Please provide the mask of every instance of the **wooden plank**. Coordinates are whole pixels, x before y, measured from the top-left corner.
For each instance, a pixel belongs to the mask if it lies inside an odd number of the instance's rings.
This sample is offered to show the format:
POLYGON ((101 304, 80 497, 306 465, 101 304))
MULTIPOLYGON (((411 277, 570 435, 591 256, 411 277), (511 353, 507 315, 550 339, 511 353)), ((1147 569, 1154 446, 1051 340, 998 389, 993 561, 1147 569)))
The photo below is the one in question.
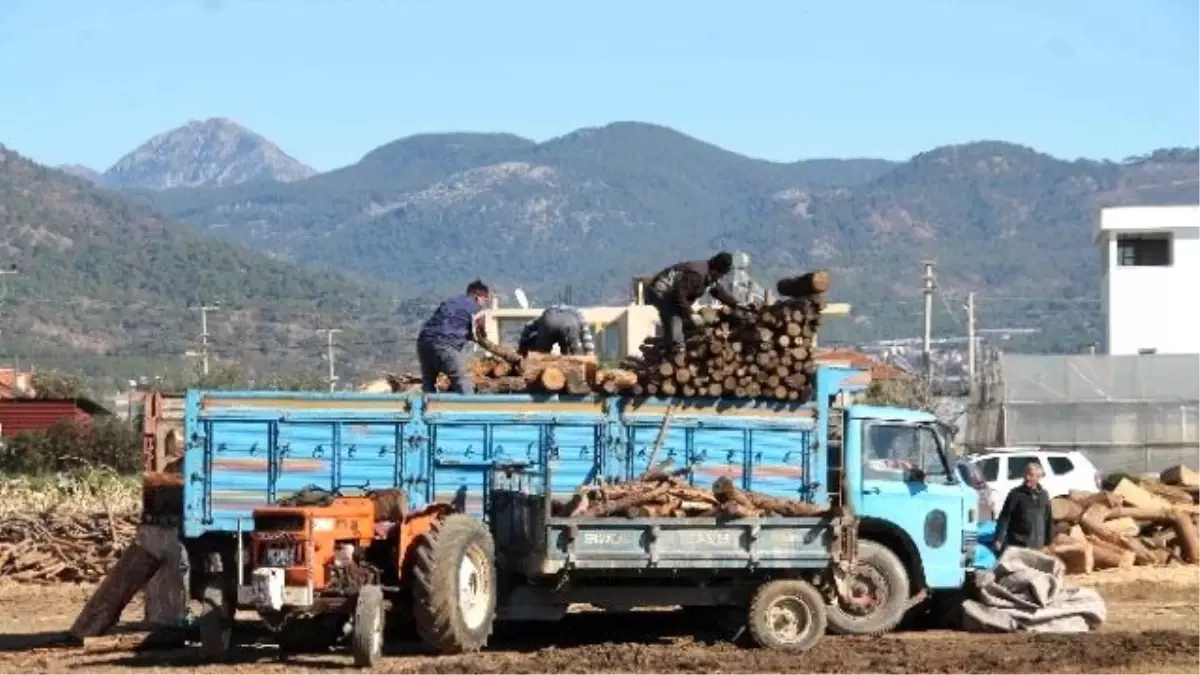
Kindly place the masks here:
POLYGON ((176 627, 186 618, 188 598, 188 563, 185 550, 180 541, 177 527, 143 526, 139 527, 137 542, 163 562, 144 589, 144 621, 157 627, 176 627))
POLYGON ((138 592, 144 588, 161 566, 161 560, 139 544, 133 543, 127 548, 87 602, 70 629, 71 636, 78 640, 101 635, 117 623, 123 610, 138 592))
POLYGON ((1121 497, 1125 505, 1142 508, 1169 508, 1170 503, 1142 488, 1128 479, 1122 479, 1111 493, 1121 497))

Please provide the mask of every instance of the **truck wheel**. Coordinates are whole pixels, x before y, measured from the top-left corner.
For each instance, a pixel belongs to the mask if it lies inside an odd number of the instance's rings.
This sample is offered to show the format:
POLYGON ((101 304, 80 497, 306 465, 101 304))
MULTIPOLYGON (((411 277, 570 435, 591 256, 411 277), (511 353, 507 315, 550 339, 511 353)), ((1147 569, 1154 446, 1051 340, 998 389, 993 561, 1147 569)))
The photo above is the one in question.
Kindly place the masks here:
POLYGON ((385 610, 382 588, 376 584, 361 587, 358 593, 353 620, 352 641, 352 652, 355 665, 361 667, 372 667, 378 662, 382 655, 385 610))
POLYGON ((879 635, 895 629, 903 618, 907 609, 910 595, 910 583, 907 571, 898 556, 887 547, 877 542, 863 539, 859 543, 857 564, 846 580, 852 597, 848 600, 840 597, 828 610, 828 623, 831 632, 844 635, 879 635))
POLYGON ((820 640, 827 628, 827 617, 824 599, 818 591, 806 581, 795 579, 769 581, 758 589, 749 607, 748 618, 749 632, 755 643, 764 648, 798 652, 808 650, 820 640))
POLYGON ((491 634, 496 610, 496 575, 494 563, 494 544, 490 533, 482 522, 461 514, 453 514, 439 521, 417 546, 413 568, 413 615, 417 631, 426 645, 443 654, 454 654, 477 651, 483 648, 491 634))
POLYGON ((233 621, 231 608, 227 606, 222 589, 215 587, 206 587, 202 595, 203 609, 197 623, 202 653, 207 661, 223 661, 231 649, 233 621))

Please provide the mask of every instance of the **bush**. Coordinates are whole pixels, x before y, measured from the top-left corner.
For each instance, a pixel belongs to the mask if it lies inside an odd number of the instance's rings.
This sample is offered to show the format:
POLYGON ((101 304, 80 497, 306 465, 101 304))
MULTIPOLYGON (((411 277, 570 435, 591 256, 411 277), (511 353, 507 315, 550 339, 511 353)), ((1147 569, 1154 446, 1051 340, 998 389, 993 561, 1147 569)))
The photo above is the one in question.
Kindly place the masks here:
POLYGON ((67 400, 80 398, 88 396, 87 389, 83 379, 73 374, 52 370, 35 373, 33 385, 38 399, 67 400))
POLYGON ((29 475, 71 472, 93 469, 106 469, 125 475, 141 472, 141 436, 127 421, 114 417, 97 417, 90 421, 64 418, 46 430, 21 433, 5 442, 0 452, 0 472, 29 475))

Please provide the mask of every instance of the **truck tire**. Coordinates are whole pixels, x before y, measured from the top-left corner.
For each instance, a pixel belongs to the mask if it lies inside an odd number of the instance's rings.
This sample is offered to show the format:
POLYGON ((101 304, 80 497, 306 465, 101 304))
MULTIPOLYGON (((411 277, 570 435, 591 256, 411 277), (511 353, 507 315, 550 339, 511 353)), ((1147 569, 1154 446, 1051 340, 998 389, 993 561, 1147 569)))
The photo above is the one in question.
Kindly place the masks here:
POLYGON ((203 610, 197 622, 202 654, 205 660, 212 662, 220 662, 226 659, 231 649, 233 621, 231 608, 226 604, 223 590, 217 587, 211 586, 204 589, 202 595, 203 610))
POLYGON ((359 667, 374 667, 382 656, 382 650, 384 639, 384 623, 385 609, 382 588, 377 585, 367 585, 360 589, 356 600, 351 639, 351 648, 355 665, 359 667))
POLYGON ((858 544, 858 563, 847 582, 850 586, 854 601, 848 602, 840 596, 828 610, 828 624, 831 632, 843 635, 880 635, 891 631, 897 627, 907 611, 910 597, 910 581, 904 564, 895 553, 885 546, 875 541, 863 539, 858 544))
POLYGON ((496 574, 494 560, 494 543, 490 532, 482 522, 461 514, 453 514, 439 521, 416 547, 412 575, 413 618, 417 631, 426 645, 442 654, 455 654, 478 651, 485 646, 492 632, 496 609, 496 574))
POLYGON ((756 644, 767 649, 798 652, 807 651, 823 637, 827 627, 827 617, 825 601, 821 594, 807 581, 796 579, 782 579, 767 582, 759 588, 749 606, 747 623, 750 635, 756 644))

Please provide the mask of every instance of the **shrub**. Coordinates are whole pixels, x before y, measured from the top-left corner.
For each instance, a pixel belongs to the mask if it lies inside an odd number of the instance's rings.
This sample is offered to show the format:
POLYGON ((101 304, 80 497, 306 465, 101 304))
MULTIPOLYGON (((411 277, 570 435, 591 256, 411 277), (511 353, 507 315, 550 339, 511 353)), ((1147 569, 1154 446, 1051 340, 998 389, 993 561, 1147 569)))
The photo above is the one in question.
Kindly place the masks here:
POLYGON ((106 469, 125 475, 141 472, 141 436, 127 421, 114 417, 97 417, 90 421, 63 419, 47 429, 21 433, 7 440, 0 452, 0 471, 12 474, 32 475, 69 472, 91 469, 106 469))

